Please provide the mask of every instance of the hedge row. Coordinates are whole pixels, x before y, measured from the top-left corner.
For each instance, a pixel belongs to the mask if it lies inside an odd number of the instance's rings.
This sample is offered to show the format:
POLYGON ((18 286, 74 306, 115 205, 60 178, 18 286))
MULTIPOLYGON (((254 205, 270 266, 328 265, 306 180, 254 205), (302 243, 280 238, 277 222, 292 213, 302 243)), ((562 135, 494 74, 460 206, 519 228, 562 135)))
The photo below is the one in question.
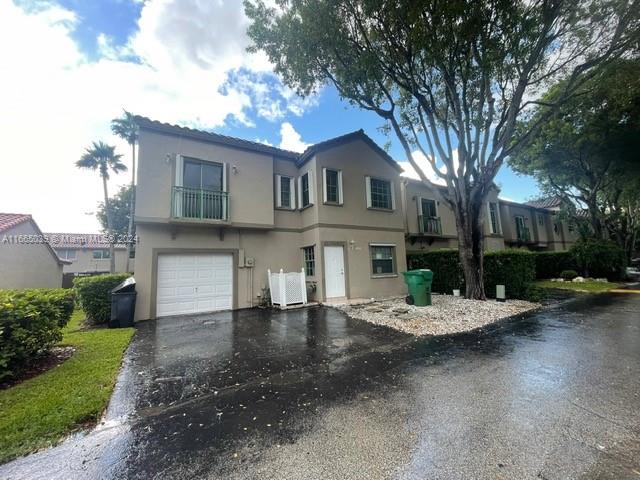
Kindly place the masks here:
POLYGON ((15 376, 23 367, 45 353, 62 338, 61 330, 68 322, 73 312, 75 301, 75 294, 72 290, 54 289, 29 289, 25 290, 6 290, 0 291, 0 355, 0 380, 15 376))
MULTIPOLYGON (((484 277, 485 291, 488 296, 494 297, 496 292, 496 285, 500 284, 505 285, 507 298, 528 298, 531 285, 535 278, 536 265, 535 260, 535 254, 525 250, 513 249, 508 249, 500 251, 486 253, 484 257, 484 277)), ((435 272, 432 287, 433 292, 450 294, 454 288, 464 290, 464 279, 462 267, 459 261, 457 249, 444 249, 418 254, 409 254, 407 261, 409 269, 427 268, 435 272)))
POLYGON ((78 295, 79 302, 88 320, 93 323, 99 324, 108 322, 110 318, 111 306, 111 301, 110 294, 111 290, 131 275, 123 272, 118 274, 110 274, 86 277, 79 277, 74 280, 74 287, 78 295))
POLYGON ((558 278, 563 270, 579 270, 573 255, 570 251, 563 251, 559 252, 535 252, 536 270, 536 278, 541 279, 558 278))
POLYGON ((536 278, 545 279, 561 277, 563 271, 573 270, 586 277, 602 277, 612 280, 619 280, 623 274, 626 261, 624 250, 612 241, 603 241, 588 240, 577 242, 569 251, 557 252, 541 252, 535 253, 536 263, 536 278))

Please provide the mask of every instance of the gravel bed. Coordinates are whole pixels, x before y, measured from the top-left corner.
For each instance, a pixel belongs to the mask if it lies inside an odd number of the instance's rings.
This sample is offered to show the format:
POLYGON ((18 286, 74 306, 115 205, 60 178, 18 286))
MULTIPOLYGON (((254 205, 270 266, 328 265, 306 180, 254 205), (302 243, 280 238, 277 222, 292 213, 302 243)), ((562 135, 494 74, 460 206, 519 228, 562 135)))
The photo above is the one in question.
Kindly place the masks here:
POLYGON ((358 304, 339 304, 333 306, 353 318, 360 319, 378 325, 384 325, 406 333, 419 336, 426 335, 442 335, 470 331, 496 322, 505 318, 539 308, 540 304, 519 300, 509 300, 505 302, 498 302, 494 300, 481 301, 462 298, 449 295, 432 295, 432 306, 420 307, 407 305, 403 298, 394 299, 358 304))

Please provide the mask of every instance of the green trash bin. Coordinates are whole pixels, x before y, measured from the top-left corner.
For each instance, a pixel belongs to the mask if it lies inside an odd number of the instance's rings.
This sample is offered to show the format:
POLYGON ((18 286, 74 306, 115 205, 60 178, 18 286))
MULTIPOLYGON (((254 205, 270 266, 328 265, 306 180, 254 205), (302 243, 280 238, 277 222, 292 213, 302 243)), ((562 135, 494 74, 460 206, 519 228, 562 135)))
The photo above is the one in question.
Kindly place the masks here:
POLYGON ((431 283, 433 278, 433 274, 430 270, 424 269, 420 269, 403 272, 404 278, 409 290, 409 294, 406 299, 407 303, 418 306, 426 306, 431 305, 431 283))

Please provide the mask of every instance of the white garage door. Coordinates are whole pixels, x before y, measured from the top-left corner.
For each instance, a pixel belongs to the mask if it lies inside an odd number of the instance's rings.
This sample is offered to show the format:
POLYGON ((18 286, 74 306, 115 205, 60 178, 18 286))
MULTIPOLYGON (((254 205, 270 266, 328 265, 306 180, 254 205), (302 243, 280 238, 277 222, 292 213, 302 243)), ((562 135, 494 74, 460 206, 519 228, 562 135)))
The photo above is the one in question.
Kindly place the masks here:
POLYGON ((157 281, 157 296, 156 313, 157 317, 173 315, 226 310, 233 308, 233 267, 232 254, 160 254, 158 258, 157 281))

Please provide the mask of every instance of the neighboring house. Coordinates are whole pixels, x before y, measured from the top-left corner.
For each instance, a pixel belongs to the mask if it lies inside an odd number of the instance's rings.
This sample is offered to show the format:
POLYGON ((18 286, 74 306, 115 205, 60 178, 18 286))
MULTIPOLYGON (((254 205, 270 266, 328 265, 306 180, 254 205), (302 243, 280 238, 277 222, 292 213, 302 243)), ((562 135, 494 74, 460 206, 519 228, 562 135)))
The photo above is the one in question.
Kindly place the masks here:
POLYGON ((267 270, 299 271, 303 267, 315 288, 311 297, 321 301, 401 295, 406 291, 400 272, 406 269, 405 235, 401 201, 401 167, 361 131, 314 145, 301 154, 235 138, 164 124, 137 116, 140 129, 136 216, 138 242, 136 251, 137 319, 255 306, 260 302, 267 283, 267 270))
MULTIPOLYGON (((135 218, 138 241, 136 249, 137 319, 250 307, 262 303, 268 283, 267 271, 306 271, 310 298, 320 302, 401 295, 407 291, 400 273, 406 269, 406 253, 458 246, 454 215, 442 199, 442 192, 400 175, 403 169, 361 130, 311 146, 301 154, 254 142, 157 122, 143 117, 135 117, 140 128, 138 181, 135 218)), ((493 189, 483 210, 486 250, 499 250, 509 246, 552 249, 567 248, 569 244, 562 224, 555 239, 551 211, 498 199, 498 188, 493 189), (546 215, 540 228, 528 226, 533 212, 546 215), (519 221, 519 207, 529 212, 519 221)))
POLYGON ((60 288, 62 285, 63 267, 67 262, 59 258, 46 240, 46 236, 42 233, 31 215, 6 213, 0 213, 0 289, 41 288, 60 288))
POLYGON ((560 251, 569 249, 578 239, 578 232, 569 222, 563 222, 558 219, 559 206, 548 200, 525 203, 518 203, 504 200, 500 200, 500 210, 503 227, 505 245, 526 247, 535 251, 560 251))
MULTIPOLYGON (((64 273, 83 274, 107 273, 110 269, 110 253, 107 238, 104 234, 54 233, 46 233, 52 246, 60 258, 69 262, 64 268, 64 273)), ((115 253, 115 272, 126 272, 126 245, 117 243, 114 247, 115 253)), ((134 263, 133 257, 129 263, 129 270, 133 273, 134 263)))
MULTIPOLYGON (((416 253, 445 248, 457 248, 458 244, 457 230, 453 210, 444 202, 441 191, 446 187, 429 188, 420 181, 411 179, 404 179, 403 186, 403 196, 406 232, 406 249, 408 253, 416 253)), ((499 208, 498 189, 494 188, 489 196, 483 212, 487 216, 484 223, 484 230, 485 250, 489 251, 503 249, 504 245, 499 208)))

